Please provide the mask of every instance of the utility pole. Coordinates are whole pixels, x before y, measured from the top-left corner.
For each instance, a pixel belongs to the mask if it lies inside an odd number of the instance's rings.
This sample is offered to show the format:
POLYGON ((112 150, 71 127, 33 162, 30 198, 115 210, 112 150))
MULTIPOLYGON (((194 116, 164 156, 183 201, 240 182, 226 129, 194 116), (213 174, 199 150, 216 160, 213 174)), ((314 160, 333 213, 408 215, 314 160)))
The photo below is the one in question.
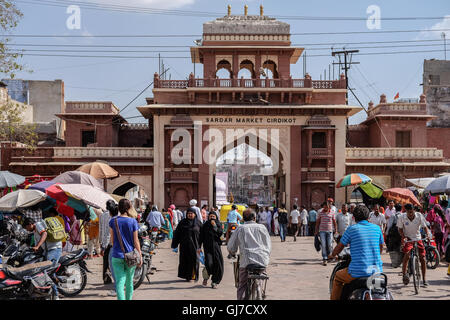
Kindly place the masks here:
MULTIPOLYGON (((348 105, 348 92, 349 88, 348 75, 348 69, 349 71, 351 65, 354 64, 359 64, 359 62, 352 62, 352 54, 357 52, 358 54, 359 50, 345 50, 344 47, 342 51, 332 51, 332 55, 333 57, 337 55, 339 58, 339 67, 341 64, 341 55, 345 56, 344 57, 344 65, 343 69, 345 73, 346 87, 346 105, 348 105), (350 55, 350 59, 348 59, 349 54, 350 55)), ((348 145, 348 127, 349 123, 348 120, 348 116, 346 119, 346 145, 348 145)), ((345 187, 345 201, 347 204, 347 187, 345 187)))
MULTIPOLYGON (((349 71, 351 65, 354 64, 359 64, 359 62, 352 62, 352 54, 357 52, 358 54, 359 50, 344 50, 340 51, 333 51, 332 54, 333 57, 337 55, 338 55, 339 59, 339 63, 332 63, 341 65, 341 55, 345 56, 344 57, 344 65, 343 69, 345 73, 346 85, 347 92, 346 93, 346 105, 348 105, 348 69, 349 71), (350 59, 348 59, 349 54, 350 55, 350 59)), ((348 118, 347 120, 347 126, 348 124, 348 118)))

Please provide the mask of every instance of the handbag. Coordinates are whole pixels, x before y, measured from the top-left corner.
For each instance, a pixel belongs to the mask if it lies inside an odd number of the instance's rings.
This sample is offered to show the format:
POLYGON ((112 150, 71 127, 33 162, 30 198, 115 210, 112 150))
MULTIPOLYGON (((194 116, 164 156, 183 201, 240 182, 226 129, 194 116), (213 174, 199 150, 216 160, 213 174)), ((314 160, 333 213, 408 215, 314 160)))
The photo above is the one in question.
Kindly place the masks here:
POLYGON ((118 224, 117 219, 114 219, 118 235, 119 243, 121 247, 121 249, 124 254, 124 259, 128 267, 132 267, 137 266, 140 262, 140 255, 136 248, 135 247, 133 251, 126 253, 124 247, 122 238, 118 224))

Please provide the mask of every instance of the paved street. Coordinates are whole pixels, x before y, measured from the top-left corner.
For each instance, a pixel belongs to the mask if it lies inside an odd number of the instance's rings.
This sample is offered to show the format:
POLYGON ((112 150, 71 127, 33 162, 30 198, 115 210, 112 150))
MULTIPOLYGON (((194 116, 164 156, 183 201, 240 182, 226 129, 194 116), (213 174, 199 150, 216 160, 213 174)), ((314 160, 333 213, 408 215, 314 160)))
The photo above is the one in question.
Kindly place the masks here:
MULTIPOLYGON (((290 236, 286 242, 281 243, 279 237, 272 237, 273 246, 270 265, 268 271, 270 278, 267 289, 267 299, 280 300, 301 300, 305 299, 318 300, 325 300, 329 298, 328 285, 330 275, 335 263, 331 263, 326 266, 321 266, 321 255, 314 250, 312 237, 297 238, 297 243, 290 236)), ((204 288, 201 284, 201 280, 197 283, 188 283, 181 279, 177 278, 178 254, 173 253, 170 248, 170 242, 166 241, 160 245, 154 258, 154 264, 158 270, 151 278, 152 283, 145 282, 134 292, 134 300, 170 300, 174 299, 185 300, 200 300, 204 299, 217 300, 236 300, 236 291, 234 284, 232 265, 231 260, 226 260, 226 247, 222 247, 225 260, 225 271, 223 280, 218 289, 213 289, 209 286, 204 288)), ((394 269, 390 267, 389 255, 385 253, 381 256, 384 262, 384 271, 388 276, 389 287, 396 300, 423 299, 441 300, 450 299, 450 278, 446 276, 447 263, 441 262, 440 266, 434 270, 428 270, 429 288, 421 288, 419 295, 415 295, 412 283, 405 287, 401 282, 400 268, 394 269)), ((88 275, 88 284, 85 290, 78 296, 74 298, 64 298, 64 300, 74 299, 89 300, 103 299, 115 301, 115 297, 111 297, 106 294, 112 287, 108 285, 103 285, 101 273, 102 258, 87 260, 90 270, 94 272, 88 275)))

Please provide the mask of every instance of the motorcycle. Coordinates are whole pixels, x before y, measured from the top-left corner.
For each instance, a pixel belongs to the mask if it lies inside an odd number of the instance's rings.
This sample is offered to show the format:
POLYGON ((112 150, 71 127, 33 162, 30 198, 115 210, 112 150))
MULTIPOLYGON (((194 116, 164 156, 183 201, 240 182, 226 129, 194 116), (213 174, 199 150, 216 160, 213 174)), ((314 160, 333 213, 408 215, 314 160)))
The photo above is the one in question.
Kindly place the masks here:
POLYGON ((53 264, 47 261, 40 263, 27 265, 26 267, 18 268, 13 268, 7 265, 0 269, 0 300, 56 300, 56 294, 53 289, 53 283, 51 276, 55 274, 60 267, 60 264, 53 264))
POLYGON ((156 268, 152 266, 152 257, 157 246, 156 240, 158 240, 158 236, 157 231, 152 231, 152 236, 150 237, 148 233, 148 227, 143 223, 138 230, 138 236, 140 244, 142 255, 143 262, 141 266, 136 268, 133 281, 134 289, 136 289, 141 285, 146 277, 150 284, 150 275, 153 274, 156 268))
MULTIPOLYGON (((393 297, 387 287, 387 276, 383 273, 375 273, 371 276, 358 278, 349 283, 344 285, 340 300, 393 300, 393 297)), ((336 273, 340 270, 347 268, 351 262, 350 249, 346 246, 339 256, 340 260, 334 268, 330 277, 329 289, 331 293, 333 283, 336 273)))
MULTIPOLYGON (((60 267, 52 280, 57 284, 59 293, 60 291, 62 295, 69 297, 75 296, 82 292, 87 284, 87 272, 90 272, 84 260, 88 255, 87 249, 80 249, 75 251, 62 255, 59 260, 60 267)), ((25 243, 21 243, 18 239, 12 239, 10 245, 4 250, 4 255, 8 257, 5 264, 15 267, 20 267, 31 264, 45 261, 44 251, 41 248, 36 252, 25 243)))

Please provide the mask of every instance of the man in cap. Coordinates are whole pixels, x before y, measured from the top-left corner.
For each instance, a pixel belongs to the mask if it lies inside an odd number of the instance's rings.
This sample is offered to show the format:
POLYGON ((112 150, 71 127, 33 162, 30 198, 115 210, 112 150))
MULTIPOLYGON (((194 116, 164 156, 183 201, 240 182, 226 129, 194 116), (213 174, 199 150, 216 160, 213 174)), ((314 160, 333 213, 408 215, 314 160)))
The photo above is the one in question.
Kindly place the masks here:
POLYGON ((200 208, 196 206, 197 204, 197 203, 196 199, 191 199, 189 203, 190 207, 193 208, 196 213, 197 219, 202 223, 205 221, 203 220, 200 208))

